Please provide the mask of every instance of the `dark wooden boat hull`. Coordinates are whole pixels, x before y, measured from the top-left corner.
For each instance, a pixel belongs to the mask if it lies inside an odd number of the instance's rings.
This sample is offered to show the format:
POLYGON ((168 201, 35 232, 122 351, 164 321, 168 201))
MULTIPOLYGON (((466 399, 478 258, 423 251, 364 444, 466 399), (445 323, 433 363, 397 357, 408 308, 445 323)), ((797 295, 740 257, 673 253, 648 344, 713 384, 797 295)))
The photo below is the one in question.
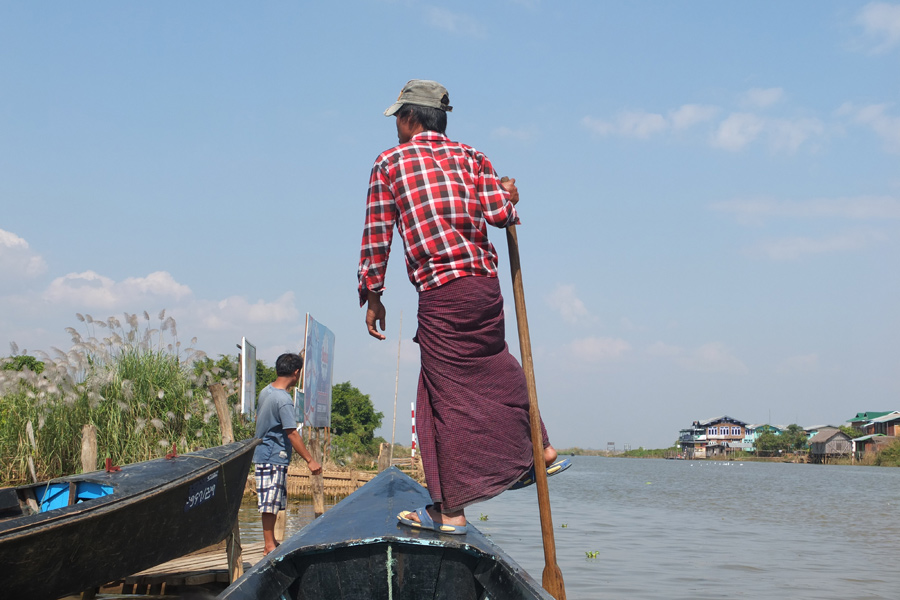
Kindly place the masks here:
POLYGON ((221 541, 230 533, 237 517, 254 449, 259 440, 252 439, 167 459, 158 459, 126 466, 113 473, 102 471, 57 479, 53 483, 89 483, 113 488, 112 494, 54 510, 0 521, 0 596, 11 598, 50 599, 90 589, 221 541))
POLYGON ((401 510, 417 508, 431 502, 427 491, 393 466, 378 476, 284 543, 220 595, 218 600, 259 600, 327 598, 331 600, 389 600, 414 599, 479 600, 486 597, 492 600, 553 599, 533 578, 471 524, 466 535, 454 536, 410 529, 399 524, 396 516, 401 510))

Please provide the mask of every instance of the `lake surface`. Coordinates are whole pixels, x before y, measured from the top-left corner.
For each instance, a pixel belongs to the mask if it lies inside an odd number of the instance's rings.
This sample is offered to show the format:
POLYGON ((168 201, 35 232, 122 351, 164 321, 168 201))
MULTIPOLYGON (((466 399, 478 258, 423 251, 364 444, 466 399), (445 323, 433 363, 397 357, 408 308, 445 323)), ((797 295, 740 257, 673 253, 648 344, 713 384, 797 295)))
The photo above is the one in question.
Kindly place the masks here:
MULTIPOLYGON (((805 599, 900 599, 900 468, 886 468, 770 463, 655 460, 573 456, 573 468, 549 480, 557 556, 569 599, 667 599, 782 598, 805 599), (597 551, 597 558, 587 558, 587 551, 597 551)), ((467 509, 469 519, 540 582, 544 563, 536 492, 531 488, 507 493, 467 509)), ((242 539, 261 542, 261 530, 254 504, 242 508, 242 539)), ((289 503, 288 536, 313 518, 311 503, 289 503)))

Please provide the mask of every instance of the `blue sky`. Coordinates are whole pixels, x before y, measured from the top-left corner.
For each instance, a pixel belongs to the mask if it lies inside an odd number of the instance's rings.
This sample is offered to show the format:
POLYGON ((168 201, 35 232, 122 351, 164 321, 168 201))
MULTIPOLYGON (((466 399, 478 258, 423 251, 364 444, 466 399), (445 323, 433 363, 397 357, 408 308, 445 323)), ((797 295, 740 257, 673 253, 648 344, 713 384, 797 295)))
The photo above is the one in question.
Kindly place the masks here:
MULTIPOLYGON (((409 410, 418 374, 414 334, 416 297, 396 248, 387 283, 388 340, 380 343, 367 336, 356 294, 356 271, 369 169, 376 154, 397 142, 393 120, 381 116, 408 78, 436 79, 448 87, 453 107, 447 134, 486 152, 500 172, 517 178, 521 195, 519 238, 540 405, 556 446, 666 447, 690 421, 726 414, 752 423, 839 424, 859 411, 900 409, 900 2, 813 1, 736 3, 640 1, 627 3, 516 1, 438 3, 370 0, 335 3, 142 2, 4 2, 0 11, 0 343, 32 352, 70 347, 66 326, 84 330, 75 313, 101 318, 164 310, 177 320, 180 339, 212 355, 232 352, 245 335, 270 365, 281 351, 299 349, 307 311, 336 334, 335 382, 351 380, 387 415, 381 433, 390 439, 401 313, 398 441, 408 444, 409 410)), ((496 229, 511 346, 518 354, 505 236, 496 229)))

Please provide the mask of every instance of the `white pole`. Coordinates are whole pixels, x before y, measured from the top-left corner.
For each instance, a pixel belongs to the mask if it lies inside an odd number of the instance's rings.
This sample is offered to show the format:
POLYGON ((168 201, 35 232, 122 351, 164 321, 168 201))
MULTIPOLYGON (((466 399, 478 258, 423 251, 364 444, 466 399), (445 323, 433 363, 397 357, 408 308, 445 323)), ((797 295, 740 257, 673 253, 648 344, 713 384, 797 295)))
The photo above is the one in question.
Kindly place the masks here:
POLYGON ((391 464, 392 464, 394 444, 395 442, 396 420, 397 414, 397 404, 399 380, 400 356, 402 337, 402 310, 401 308, 400 317, 400 322, 398 336, 398 347, 397 368, 395 382, 395 394, 393 412, 393 419, 391 445, 390 454, 391 464))

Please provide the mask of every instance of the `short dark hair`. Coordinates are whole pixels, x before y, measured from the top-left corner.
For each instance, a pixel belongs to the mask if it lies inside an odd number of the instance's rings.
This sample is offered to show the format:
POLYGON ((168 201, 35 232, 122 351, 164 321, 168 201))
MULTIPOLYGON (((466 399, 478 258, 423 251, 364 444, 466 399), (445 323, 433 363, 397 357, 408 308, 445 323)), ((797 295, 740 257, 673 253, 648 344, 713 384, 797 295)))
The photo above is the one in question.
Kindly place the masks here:
POLYGON ((447 123, 447 112, 441 109, 411 104, 404 104, 396 113, 397 117, 403 119, 410 119, 419 124, 427 131, 434 131, 445 135, 447 123))
POLYGON ((303 368, 303 358, 298 354, 290 353, 286 353, 279 356, 276 361, 275 367, 277 376, 291 376, 296 371, 303 368))

